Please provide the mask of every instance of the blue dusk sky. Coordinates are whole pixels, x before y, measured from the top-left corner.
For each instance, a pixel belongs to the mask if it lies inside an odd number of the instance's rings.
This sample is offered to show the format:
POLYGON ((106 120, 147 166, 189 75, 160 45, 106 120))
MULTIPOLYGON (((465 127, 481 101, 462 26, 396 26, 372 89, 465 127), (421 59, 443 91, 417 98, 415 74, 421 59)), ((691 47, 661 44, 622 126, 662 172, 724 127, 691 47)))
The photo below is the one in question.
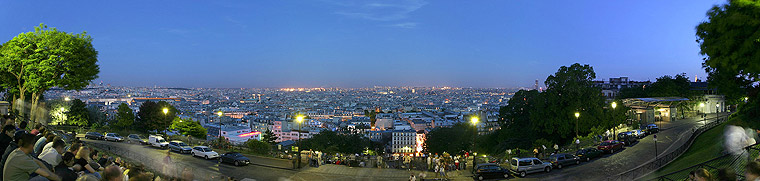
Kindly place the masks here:
POLYGON ((78 33, 85 31, 94 38, 93 44, 99 52, 100 78, 94 81, 124 86, 193 87, 364 87, 375 86, 531 87, 537 78, 541 83, 561 66, 578 62, 593 65, 598 79, 627 76, 634 80, 655 80, 658 76, 685 73, 692 79, 697 74, 702 80, 706 75, 701 67, 702 58, 695 36, 695 26, 706 19, 705 13, 714 5, 725 3, 725 0, 555 1, 532 0, 432 1, 410 0, 280 0, 234 1, 20 1, 0 0, 0 41, 4 42, 42 23, 63 31, 78 33))

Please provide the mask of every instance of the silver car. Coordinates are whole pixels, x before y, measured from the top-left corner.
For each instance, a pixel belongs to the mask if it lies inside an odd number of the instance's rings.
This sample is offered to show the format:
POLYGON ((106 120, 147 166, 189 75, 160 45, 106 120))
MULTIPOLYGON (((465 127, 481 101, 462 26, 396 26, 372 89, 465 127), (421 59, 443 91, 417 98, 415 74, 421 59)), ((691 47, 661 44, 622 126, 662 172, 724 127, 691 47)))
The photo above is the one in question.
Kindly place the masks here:
POLYGON ((551 163, 542 161, 537 158, 512 158, 510 161, 510 172, 514 173, 521 177, 525 177, 529 173, 534 173, 543 171, 547 173, 551 171, 552 167, 551 163))

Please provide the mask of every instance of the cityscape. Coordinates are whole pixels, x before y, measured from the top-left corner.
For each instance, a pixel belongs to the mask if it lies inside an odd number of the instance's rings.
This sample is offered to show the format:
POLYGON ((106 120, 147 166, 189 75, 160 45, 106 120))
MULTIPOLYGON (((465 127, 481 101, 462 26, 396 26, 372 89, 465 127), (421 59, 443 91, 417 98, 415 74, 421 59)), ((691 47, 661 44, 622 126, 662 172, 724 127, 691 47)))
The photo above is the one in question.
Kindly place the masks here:
POLYGON ((0 2, 0 36, 3 42, 0 46, 0 180, 106 180, 111 181, 196 180, 413 180, 760 180, 760 100, 760 0, 732 0, 716 2, 444 2, 415 0, 393 1, 316 1, 258 2, 40 2, 39 13, 32 15, 35 4, 24 2, 0 2))

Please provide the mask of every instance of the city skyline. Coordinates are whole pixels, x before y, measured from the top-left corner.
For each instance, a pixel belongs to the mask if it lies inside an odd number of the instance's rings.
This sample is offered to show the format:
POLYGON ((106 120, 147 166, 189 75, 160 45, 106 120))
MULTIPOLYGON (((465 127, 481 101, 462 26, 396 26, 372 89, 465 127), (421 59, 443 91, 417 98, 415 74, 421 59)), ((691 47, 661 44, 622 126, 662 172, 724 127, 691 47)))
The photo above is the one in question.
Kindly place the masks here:
POLYGON ((499 87, 532 87, 536 78, 541 82, 558 68, 577 62, 594 66, 598 80, 626 76, 632 80, 653 81, 659 76, 686 73, 691 80, 696 75, 703 80, 706 75, 701 67, 702 58, 694 36, 694 27, 704 19, 705 12, 713 5, 723 1, 623 2, 492 2, 478 4, 426 1, 301 1, 297 2, 212 2, 177 6, 172 2, 133 3, 129 2, 92 2, 72 3, 48 2, 38 11, 23 11, 38 6, 30 2, 2 2, 0 24, 5 28, 0 31, 8 40, 20 33, 30 31, 41 22, 66 32, 79 33, 86 30, 94 39, 93 44, 99 52, 100 78, 93 81, 122 86, 154 87, 274 87, 341 87, 404 86, 499 87))

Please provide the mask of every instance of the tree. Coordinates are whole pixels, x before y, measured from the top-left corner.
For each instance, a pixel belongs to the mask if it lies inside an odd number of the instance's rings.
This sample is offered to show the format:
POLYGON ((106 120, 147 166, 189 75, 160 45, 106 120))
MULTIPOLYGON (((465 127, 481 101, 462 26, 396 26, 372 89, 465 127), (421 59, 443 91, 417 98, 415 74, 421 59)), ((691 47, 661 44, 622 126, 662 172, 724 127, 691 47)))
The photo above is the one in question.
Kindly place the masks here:
POLYGON ((264 155, 269 154, 269 153, 271 150, 271 146, 270 144, 266 142, 253 139, 251 139, 247 141, 246 140, 245 144, 248 149, 253 152, 257 154, 261 154, 264 155))
POLYGON ((71 101, 71 106, 68 112, 66 112, 66 123, 70 125, 85 126, 89 126, 90 124, 90 120, 88 111, 86 107, 86 104, 79 99, 75 99, 71 101))
POLYGON ((107 119, 105 113, 101 111, 100 110, 97 106, 87 106, 88 116, 90 119, 90 124, 93 124, 106 125, 107 121, 107 119))
POLYGON ((172 106, 164 101, 159 101, 157 104, 151 101, 147 101, 142 104, 138 113, 138 118, 135 125, 141 128, 147 128, 147 130, 154 130, 158 132, 162 132, 168 129, 171 125, 173 120, 177 113, 177 109, 172 106), (168 113, 163 113, 164 108, 168 109, 168 113))
POLYGON ((547 87, 546 91, 541 93, 534 102, 536 107, 535 111, 531 113, 531 123, 535 131, 550 141, 556 143, 564 143, 573 140, 577 129, 578 135, 584 135, 588 133, 591 128, 597 125, 604 124, 602 108, 605 100, 601 93, 600 89, 592 86, 592 80, 596 78, 593 67, 576 63, 568 67, 563 66, 554 74, 549 76, 544 83, 547 87), (574 115, 577 111, 581 115, 578 119, 574 115))
POLYGON ((323 131, 318 134, 314 135, 310 138, 306 139, 300 141, 300 146, 304 149, 311 149, 317 151, 321 151, 327 153, 342 153, 355 154, 362 153, 365 149, 365 148, 369 149, 372 145, 371 141, 361 135, 357 134, 338 134, 333 131, 323 131))
POLYGON ((184 120, 178 117, 175 117, 170 128, 173 130, 177 130, 180 134, 184 135, 188 135, 196 138, 205 139, 207 134, 207 130, 201 126, 199 122, 191 119, 184 120))
POLYGON ((451 127, 442 127, 436 128, 427 133, 426 136, 425 147, 429 153, 441 153, 445 152, 452 153, 458 153, 464 150, 467 151, 472 147, 473 136, 475 135, 475 129, 469 124, 462 123, 458 123, 451 127))
POLYGON ((129 128, 134 124, 135 120, 135 116, 132 109, 125 103, 121 103, 118 107, 117 113, 116 116, 116 128, 125 129, 125 128, 129 128))
POLYGON ((731 0, 725 4, 713 6, 707 13, 707 20, 699 24, 696 28, 697 41, 701 49, 700 53, 705 56, 702 66, 709 75, 708 81, 712 87, 716 87, 730 102, 736 103, 744 97, 748 96, 748 104, 741 107, 740 112, 746 121, 753 122, 760 116, 760 112, 756 111, 760 105, 757 98, 760 91, 760 49, 760 16, 760 2, 756 0, 731 0))
MULTIPOLYGON (((83 88, 91 81, 98 77, 99 69, 97 63, 97 52, 91 44, 92 38, 84 32, 80 34, 73 34, 59 31, 55 28, 49 28, 43 24, 35 27, 35 31, 20 34, 4 44, 0 48, 0 70, 6 78, 10 75, 12 81, 2 81, 0 86, 17 90, 11 93, 19 95, 12 100, 19 102, 14 105, 14 109, 20 111, 21 115, 25 115, 27 106, 17 107, 15 105, 25 105, 27 98, 31 98, 30 115, 36 115, 38 102, 45 91, 54 86, 69 90, 75 90, 83 88)), ((36 120, 33 116, 31 120, 36 120)))
POLYGON ((262 136, 262 141, 266 142, 270 144, 275 144, 278 138, 271 130, 267 128, 263 135, 262 136))

